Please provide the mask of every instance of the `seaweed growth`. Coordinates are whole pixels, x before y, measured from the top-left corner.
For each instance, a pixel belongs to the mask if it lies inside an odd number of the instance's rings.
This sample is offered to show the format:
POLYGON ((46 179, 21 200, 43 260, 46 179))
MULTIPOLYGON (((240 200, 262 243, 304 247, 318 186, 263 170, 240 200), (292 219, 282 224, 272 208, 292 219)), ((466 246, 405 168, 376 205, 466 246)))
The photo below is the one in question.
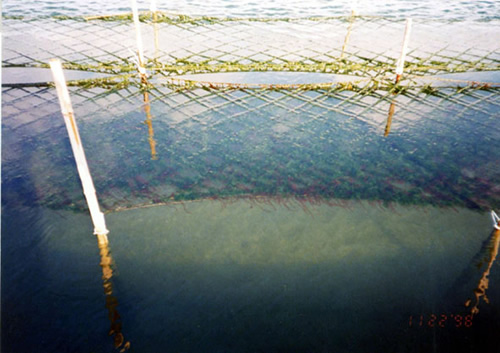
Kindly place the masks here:
MULTIPOLYGON (((92 17, 63 17, 39 19, 6 18, 3 26, 14 33, 20 25, 53 30, 72 42, 73 52, 60 43, 40 42, 40 48, 17 47, 10 42, 3 66, 46 67, 44 55, 53 54, 62 60, 64 68, 110 74, 114 77, 68 82, 81 108, 77 116, 85 122, 83 134, 89 141, 89 161, 95 165, 97 186, 105 209, 206 199, 229 201, 236 197, 297 204, 341 203, 345 200, 367 200, 389 206, 394 202, 406 204, 431 204, 442 207, 464 207, 483 211, 498 205, 500 199, 497 168, 498 134, 496 118, 499 84, 476 77, 461 80, 429 75, 462 72, 496 71, 500 69, 495 49, 456 51, 445 38, 441 49, 437 39, 433 48, 418 48, 409 52, 402 80, 394 83, 395 59, 390 44, 382 37, 401 33, 401 20, 362 17, 277 19, 194 17, 161 13, 142 13, 140 19, 149 33, 143 65, 148 77, 145 82, 129 49, 135 45, 131 14, 92 17), (355 76, 342 82, 261 84, 206 82, 191 80, 178 75, 227 72, 303 72, 355 76), (305 30, 304 37, 285 34, 305 30), (374 39, 373 47, 365 40, 360 37, 374 39), (342 34, 330 39, 333 32, 342 34), (89 36, 82 40, 82 31, 89 36)), ((35 136, 36 148, 25 152, 54 166, 48 173, 58 178, 40 178, 37 193, 42 204, 56 208, 86 209, 82 198, 75 197, 72 162, 57 145, 46 142, 47 135, 35 136)), ((16 116, 21 113, 29 116, 29 96, 24 101, 11 92, 12 96, 5 109, 13 131, 21 131, 16 116)), ((43 98, 47 93, 24 88, 43 98)), ((49 125, 47 115, 36 126, 49 125)), ((46 168, 34 163, 38 171, 46 168)), ((36 168, 27 164, 27 171, 36 168)), ((5 180, 11 186, 15 181, 5 180)))

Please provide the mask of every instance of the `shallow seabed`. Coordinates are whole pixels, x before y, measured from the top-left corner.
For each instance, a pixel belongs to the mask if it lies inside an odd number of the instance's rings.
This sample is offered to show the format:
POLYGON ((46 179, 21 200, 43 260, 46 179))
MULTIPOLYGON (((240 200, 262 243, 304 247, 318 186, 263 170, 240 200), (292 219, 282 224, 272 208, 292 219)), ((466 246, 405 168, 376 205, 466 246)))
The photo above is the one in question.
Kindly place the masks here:
MULTIPOLYGON (((475 265, 489 253, 483 248, 491 231, 490 216, 467 210, 396 206, 390 209, 366 202, 350 202, 342 206, 310 205, 305 210, 301 204, 237 200, 230 202, 206 201, 123 211, 107 215, 112 258, 114 262, 113 295, 117 302, 124 338, 135 352, 198 352, 202 351, 253 352, 261 351, 416 352, 431 351, 448 352, 452 349, 475 352, 494 347, 498 330, 499 271, 490 274, 491 288, 487 291, 492 304, 481 303, 479 313, 469 320, 470 309, 463 305, 472 294, 482 273, 475 265)), ((3 259, 14 271, 4 272, 3 277, 11 286, 3 297, 4 313, 3 347, 6 352, 92 351, 105 352, 112 350, 112 340, 107 334, 109 326, 99 267, 99 254, 89 219, 85 214, 38 209, 31 211, 31 218, 20 223, 15 217, 4 218, 3 232, 17 233, 18 237, 5 239, 8 248, 13 242, 23 253, 23 260, 13 266, 13 254, 6 253, 3 259)))

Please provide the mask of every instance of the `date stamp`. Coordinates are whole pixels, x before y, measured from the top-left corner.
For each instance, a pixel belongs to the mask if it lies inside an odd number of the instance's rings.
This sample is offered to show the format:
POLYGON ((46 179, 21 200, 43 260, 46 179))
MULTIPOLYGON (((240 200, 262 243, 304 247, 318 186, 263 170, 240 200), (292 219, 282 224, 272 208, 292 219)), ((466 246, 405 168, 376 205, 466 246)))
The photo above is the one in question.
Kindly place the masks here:
POLYGON ((471 314, 466 315, 454 314, 430 314, 426 315, 409 315, 408 326, 412 328, 423 328, 425 327, 432 328, 436 327, 441 328, 449 327, 462 328, 460 327, 468 328, 472 326, 473 322, 473 315, 471 314))

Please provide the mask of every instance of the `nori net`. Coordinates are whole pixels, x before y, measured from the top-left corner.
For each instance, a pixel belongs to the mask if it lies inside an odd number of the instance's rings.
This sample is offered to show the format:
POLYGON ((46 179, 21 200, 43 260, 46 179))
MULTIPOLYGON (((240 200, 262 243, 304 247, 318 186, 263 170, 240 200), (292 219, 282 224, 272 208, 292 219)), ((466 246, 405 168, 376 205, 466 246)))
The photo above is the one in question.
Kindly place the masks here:
MULTIPOLYGON (((159 14, 156 23, 147 12, 141 17, 149 84, 141 83, 132 59, 135 46, 134 28, 128 15, 87 20, 83 18, 4 18, 4 66, 46 67, 49 58, 58 57, 66 68, 122 74, 116 78, 72 82, 71 95, 92 175, 103 207, 107 210, 206 198, 229 200, 234 197, 292 203, 322 202, 343 205, 341 200, 358 199, 384 203, 427 204, 485 209, 500 207, 500 149, 498 75, 500 52, 492 35, 496 21, 467 23, 439 20, 415 20, 403 80, 396 86, 393 73, 403 37, 404 21, 377 17, 308 18, 301 19, 211 18, 159 14), (334 85, 298 85, 251 88, 241 85, 197 86, 191 81, 178 86, 168 79, 179 74, 236 71, 298 71, 356 75, 361 81, 334 85), (430 75, 468 72, 467 78, 430 75), (479 71, 491 72, 486 79, 479 71)), ((3 88, 4 169, 3 178, 6 191, 21 193, 19 199, 35 200, 51 207, 85 208, 53 88, 32 88, 3 88), (34 185, 23 185, 23 172, 31 175, 34 185)))

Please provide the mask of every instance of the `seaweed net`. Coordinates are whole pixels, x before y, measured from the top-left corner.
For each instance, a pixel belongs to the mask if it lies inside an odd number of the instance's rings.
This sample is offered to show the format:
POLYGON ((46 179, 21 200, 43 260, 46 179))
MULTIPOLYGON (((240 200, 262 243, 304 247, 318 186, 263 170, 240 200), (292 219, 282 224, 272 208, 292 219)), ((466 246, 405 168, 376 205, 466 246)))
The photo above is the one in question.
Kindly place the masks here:
MULTIPOLYGON (((4 67, 46 67, 50 58, 60 58, 65 68, 114 74, 111 78, 71 82, 71 94, 94 181, 105 210, 207 198, 228 200, 233 197, 303 203, 324 202, 346 206, 344 200, 359 199, 385 203, 428 204, 485 210, 500 206, 500 180, 499 77, 500 49, 494 35, 496 21, 468 23, 425 19, 414 21, 403 81, 394 84, 394 70, 403 39, 404 21, 379 17, 283 18, 277 19, 192 17, 162 13, 143 13, 140 20, 149 82, 141 80, 134 62, 135 32, 130 15, 92 17, 4 18, 4 67), (345 83, 265 85, 197 83, 176 76, 180 74, 221 72, 294 71, 356 76, 345 83)), ((22 190, 23 197, 54 207, 85 208, 67 142, 54 91, 51 87, 3 87, 3 129, 10 132, 4 135, 4 183, 6 190, 22 190), (30 186, 19 175, 30 174, 30 186)))
MULTIPOLYGON (((377 17, 350 16, 345 17, 277 18, 231 18, 193 17, 156 12, 141 14, 143 40, 147 68, 152 75, 168 76, 188 73, 242 71, 300 71, 348 74, 380 80, 388 76, 392 77, 401 48, 404 24, 401 20, 377 17)), ((87 17, 57 17, 26 19, 17 17, 3 18, 6 35, 3 66, 47 66, 47 61, 54 57, 62 60, 66 68, 71 68, 112 73, 126 73, 136 70, 130 55, 136 49, 135 30, 129 14, 87 17)), ((418 20, 413 27, 410 48, 405 67, 405 76, 426 75, 474 71, 499 70, 500 55, 497 42, 490 22, 478 22, 473 25, 439 20, 418 20)))

